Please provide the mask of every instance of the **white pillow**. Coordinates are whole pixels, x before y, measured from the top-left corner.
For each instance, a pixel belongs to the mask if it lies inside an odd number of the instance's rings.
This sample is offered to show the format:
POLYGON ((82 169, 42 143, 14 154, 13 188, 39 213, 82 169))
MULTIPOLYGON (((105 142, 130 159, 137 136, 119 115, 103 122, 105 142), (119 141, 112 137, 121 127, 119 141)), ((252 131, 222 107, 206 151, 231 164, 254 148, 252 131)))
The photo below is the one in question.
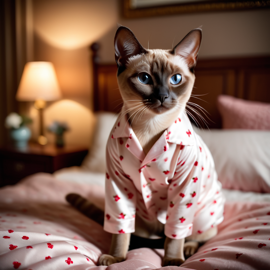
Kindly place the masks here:
POLYGON ((247 191, 260 192, 264 193, 265 192, 270 193, 270 131, 229 130, 200 130, 196 129, 196 133, 201 136, 211 152, 214 159, 216 168, 220 181, 222 184, 223 188, 247 191))
POLYGON ((107 140, 113 126, 117 119, 117 114, 105 112, 96 113, 97 122, 93 139, 88 155, 85 158, 83 162, 81 167, 84 169, 89 170, 93 172, 105 173, 106 169, 106 157, 105 159, 106 151, 106 146, 107 140))
POLYGON ((72 182, 86 184, 105 186, 105 173, 90 172, 90 171, 81 168, 81 167, 74 166, 72 167, 64 168, 57 171, 53 173, 53 174, 56 179, 68 182, 72 182))

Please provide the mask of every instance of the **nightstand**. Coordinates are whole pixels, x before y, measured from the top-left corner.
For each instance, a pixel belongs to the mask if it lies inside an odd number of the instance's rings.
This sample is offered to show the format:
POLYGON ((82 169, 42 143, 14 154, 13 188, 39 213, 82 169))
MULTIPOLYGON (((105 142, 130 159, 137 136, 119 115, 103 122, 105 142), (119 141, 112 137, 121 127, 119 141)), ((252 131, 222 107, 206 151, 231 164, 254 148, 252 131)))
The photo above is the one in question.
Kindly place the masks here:
POLYGON ((81 165, 84 158, 88 152, 87 148, 82 146, 68 145, 62 148, 58 148, 51 144, 45 146, 41 146, 36 143, 29 143, 27 149, 19 149, 13 146, 4 146, 0 147, 0 186, 16 184, 20 180, 25 177, 35 173, 41 172, 52 173, 64 167, 77 166, 81 165))

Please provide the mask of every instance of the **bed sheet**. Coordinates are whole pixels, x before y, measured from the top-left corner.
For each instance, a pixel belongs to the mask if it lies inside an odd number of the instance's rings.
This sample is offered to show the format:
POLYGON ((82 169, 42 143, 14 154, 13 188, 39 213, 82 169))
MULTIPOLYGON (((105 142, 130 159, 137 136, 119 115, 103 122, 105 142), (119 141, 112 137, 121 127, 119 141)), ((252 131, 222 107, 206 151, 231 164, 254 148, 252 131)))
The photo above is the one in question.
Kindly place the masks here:
POLYGON ((257 198, 255 202, 248 202, 228 201, 225 206, 224 222, 219 226, 219 234, 201 247, 197 253, 185 261, 181 267, 161 267, 163 250, 154 250, 145 248, 129 251, 126 261, 109 266, 97 266, 98 257, 103 253, 108 252, 110 235, 103 231, 102 227, 81 214, 67 204, 64 198, 68 192, 77 192, 94 201, 99 207, 103 207, 104 192, 102 187, 91 185, 71 183, 58 180, 48 174, 35 174, 15 186, 2 188, 0 192, 0 269, 26 269, 30 270, 53 269, 78 269, 139 270, 164 269, 168 270, 185 269, 246 269, 270 269, 270 203, 264 195, 261 201, 257 198))

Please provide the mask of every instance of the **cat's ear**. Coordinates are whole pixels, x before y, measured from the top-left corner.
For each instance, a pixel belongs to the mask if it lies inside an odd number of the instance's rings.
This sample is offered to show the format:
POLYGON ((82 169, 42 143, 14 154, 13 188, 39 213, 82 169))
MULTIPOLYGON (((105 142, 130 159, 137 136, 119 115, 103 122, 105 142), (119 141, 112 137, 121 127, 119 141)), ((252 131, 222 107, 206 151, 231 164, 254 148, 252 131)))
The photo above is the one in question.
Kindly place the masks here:
POLYGON ((146 51, 138 41, 132 31, 126 27, 122 26, 120 26, 117 30, 114 41, 115 53, 115 59, 117 64, 119 68, 125 68, 126 65, 129 58, 132 56, 143 53, 146 53, 146 51))
POLYGON ((193 69, 196 65, 197 58, 202 38, 202 29, 198 28, 191 31, 176 45, 172 51, 173 55, 179 55, 184 58, 190 69, 193 70, 193 69))

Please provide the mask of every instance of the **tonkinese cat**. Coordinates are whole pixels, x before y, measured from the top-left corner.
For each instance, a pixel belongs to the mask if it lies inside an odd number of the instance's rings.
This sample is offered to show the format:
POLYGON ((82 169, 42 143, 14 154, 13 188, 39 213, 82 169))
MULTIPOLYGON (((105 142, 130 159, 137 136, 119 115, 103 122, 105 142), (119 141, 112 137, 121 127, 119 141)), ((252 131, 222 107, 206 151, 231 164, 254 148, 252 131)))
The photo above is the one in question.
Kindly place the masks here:
POLYGON ((104 229, 113 234, 110 252, 102 255, 99 259, 100 265, 108 265, 125 260, 129 245, 131 233, 146 238, 156 238, 166 236, 164 247, 165 253, 163 260, 163 266, 170 265, 181 265, 185 259, 184 255, 189 256, 195 253, 200 242, 204 242, 217 234, 217 226, 223 219, 224 198, 221 193, 221 185, 218 181, 212 157, 207 147, 201 139, 194 131, 185 111, 186 105, 191 95, 195 79, 194 71, 202 37, 202 29, 195 29, 190 32, 171 50, 147 49, 143 48, 129 28, 121 26, 117 30, 114 43, 115 49, 115 57, 118 68, 117 78, 123 102, 122 110, 107 142, 107 160, 105 213, 98 209, 92 204, 73 194, 67 195, 67 200, 79 208, 86 211, 91 218, 104 225, 104 229))

